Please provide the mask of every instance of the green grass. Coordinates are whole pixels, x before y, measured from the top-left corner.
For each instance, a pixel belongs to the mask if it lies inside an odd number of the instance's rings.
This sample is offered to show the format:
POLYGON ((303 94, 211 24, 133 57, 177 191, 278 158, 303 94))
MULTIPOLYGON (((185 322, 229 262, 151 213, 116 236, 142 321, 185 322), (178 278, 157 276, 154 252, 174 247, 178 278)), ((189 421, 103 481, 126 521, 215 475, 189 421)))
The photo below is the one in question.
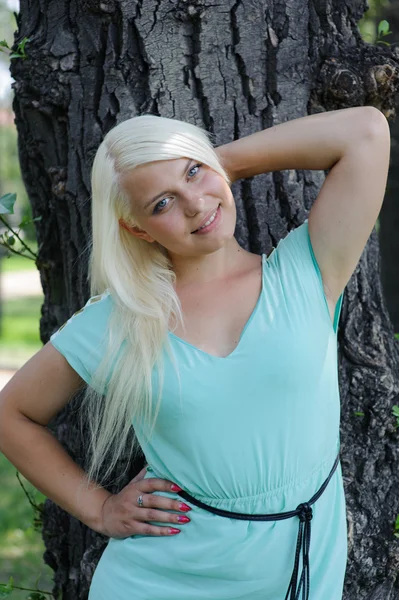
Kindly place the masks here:
MULTIPOLYGON (((7 252, 9 256, 2 256, 0 260, 0 277, 2 272, 8 272, 28 270, 32 270, 36 269, 35 261, 26 257, 31 255, 29 253, 25 256, 16 255, 7 251, 3 248, 0 250, 7 252)), ((25 242, 32 251, 36 253, 37 251, 37 242, 26 241, 25 242)), ((15 245, 15 248, 18 252, 20 249, 20 245, 15 245)))
POLYGON ((2 315, 0 327, 0 364, 3 368, 10 367, 19 368, 23 364, 42 347, 39 335, 39 322, 41 314, 42 297, 38 296, 33 296, 6 300, 2 302, 2 315))
MULTIPOLYGON (((42 557, 45 549, 40 532, 35 530, 33 526, 34 512, 17 479, 15 467, 0 453, 0 476, 2 487, 0 498, 0 583, 7 583, 10 577, 14 577, 14 586, 51 591, 53 570, 44 563, 42 557)), ((25 487, 36 504, 42 503, 44 496, 34 488, 31 484, 21 477, 25 487)), ((15 590, 11 595, 11 600, 27 600, 29 593, 25 591, 15 590)))
MULTIPOLYGON (((39 335, 39 322, 41 314, 42 297, 34 296, 11 299, 2 301, 0 321, 0 368, 19 368, 34 354, 42 347, 39 335)), ((11 255, 8 257, 2 256, 0 260, 0 280, 3 273, 23 271, 36 269, 35 262, 23 256, 11 255)), ((37 250, 37 242, 26 242, 35 253, 37 250)), ((16 245, 16 249, 20 248, 16 245)))
MULTIPOLYGON (((7 583, 10 577, 13 577, 15 586, 34 589, 51 590, 52 584, 52 570, 43 561, 44 546, 40 532, 35 530, 33 526, 34 512, 16 476, 16 468, 0 453, 0 479, 1 483, 0 504, 0 583, 7 583)), ((42 347, 39 336, 39 322, 41 310, 42 298, 35 296, 3 301, 0 338, 0 365, 18 368, 42 347)), ((1 261, 9 263, 13 270, 24 270, 32 264, 35 269, 33 262, 21 257, 15 257, 1 261)), ((25 486, 37 505, 45 498, 28 482, 22 478, 25 486)), ((10 600, 26 600, 30 593, 26 591, 15 590, 10 596, 10 600)))

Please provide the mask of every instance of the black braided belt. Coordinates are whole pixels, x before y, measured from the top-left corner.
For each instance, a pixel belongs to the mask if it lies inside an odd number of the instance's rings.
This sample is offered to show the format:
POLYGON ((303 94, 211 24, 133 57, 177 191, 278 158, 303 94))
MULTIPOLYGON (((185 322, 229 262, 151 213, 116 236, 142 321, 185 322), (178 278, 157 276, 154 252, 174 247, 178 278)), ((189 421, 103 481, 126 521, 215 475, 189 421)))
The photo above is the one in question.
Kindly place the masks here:
POLYGON ((309 600, 310 576, 309 554, 311 535, 311 522, 313 515, 311 505, 317 501, 325 490, 335 471, 339 462, 339 454, 335 460, 334 464, 327 478, 312 498, 307 502, 299 504, 295 510, 280 513, 270 514, 249 514, 227 511, 210 506, 198 500, 185 491, 177 492, 181 497, 195 505, 217 515, 234 519, 260 521, 278 521, 298 516, 299 520, 299 528, 297 540, 294 567, 285 600, 299 600, 300 593, 302 588, 302 600, 309 600), (299 583, 298 582, 299 560, 301 548, 302 548, 303 567, 299 583))

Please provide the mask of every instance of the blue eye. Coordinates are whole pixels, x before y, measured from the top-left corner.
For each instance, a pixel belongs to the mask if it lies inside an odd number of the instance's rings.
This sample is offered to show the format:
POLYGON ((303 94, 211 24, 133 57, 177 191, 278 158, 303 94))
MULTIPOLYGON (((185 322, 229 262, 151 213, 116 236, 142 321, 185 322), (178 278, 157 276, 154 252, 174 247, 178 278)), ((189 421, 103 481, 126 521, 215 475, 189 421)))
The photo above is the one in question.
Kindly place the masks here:
MULTIPOLYGON (((190 173, 192 170, 198 168, 198 169, 203 165, 200 163, 195 164, 193 167, 190 168, 188 172, 190 173)), ((194 176, 196 174, 195 172, 194 176)))
POLYGON ((160 200, 156 205, 153 212, 156 214, 157 213, 161 210, 166 207, 166 204, 162 204, 165 203, 168 199, 169 198, 165 198, 161 200, 160 200))
MULTIPOLYGON (((157 203, 153 211, 153 214, 157 214, 161 212, 162 210, 168 206, 169 205, 165 203, 170 200, 168 199, 170 198, 164 198, 157 203)), ((194 165, 189 169, 188 174, 190 174, 194 169, 198 169, 188 178, 193 178, 198 172, 199 168, 202 167, 202 163, 198 163, 194 165)))

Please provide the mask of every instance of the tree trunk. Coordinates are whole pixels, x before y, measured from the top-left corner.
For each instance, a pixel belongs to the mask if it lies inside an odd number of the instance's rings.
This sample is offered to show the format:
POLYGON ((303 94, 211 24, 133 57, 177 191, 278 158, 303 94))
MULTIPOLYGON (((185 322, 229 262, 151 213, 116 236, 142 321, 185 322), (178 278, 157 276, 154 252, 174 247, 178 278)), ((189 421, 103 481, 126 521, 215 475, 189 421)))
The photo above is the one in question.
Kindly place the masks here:
MULTIPOLYGON (((399 118, 391 123, 391 157, 388 183, 383 207, 381 211, 379 236, 381 248, 381 278, 389 312, 395 331, 399 333, 399 274, 398 269, 399 247, 399 204, 397 200, 399 189, 399 118)), ((392 34, 385 39, 397 46, 399 42, 399 0, 391 0, 390 4, 384 7, 381 12, 381 19, 388 20, 392 34)), ((399 95, 396 99, 396 107, 399 103, 399 95)))
MULTIPOLYGON (((315 112, 371 103, 393 117, 394 96, 398 83, 399 54, 384 46, 364 45, 356 26, 366 6, 360 0, 223 0, 135 0, 21 0, 17 40, 28 35, 27 60, 12 60, 16 96, 14 102, 23 175, 37 221, 40 270, 45 297, 40 327, 42 342, 88 299, 86 243, 90 234, 90 168, 95 153, 105 133, 118 122, 144 112, 186 120, 213 132, 218 145, 270 126, 315 112)), ((341 454, 345 485, 349 533, 349 556, 344 599, 392 600, 399 597, 399 549, 393 530, 399 507, 398 435, 391 409, 399 392, 399 352, 382 292, 378 238, 374 231, 346 290, 339 331, 339 369, 342 405, 341 454)), ((325 177, 321 171, 286 171, 266 174, 233 185, 238 214, 236 234, 239 244, 257 253, 267 252, 291 229, 304 221, 325 177)), ((48 500, 42 529, 47 549, 44 560, 55 569, 55 591, 65 600, 86 599, 91 576, 106 542, 48 500)), ((79 397, 58 416, 51 428, 77 462, 81 460, 82 446, 76 430, 73 409, 79 397)), ((142 464, 131 465, 130 478, 142 464)))
MULTIPOLYGON (((398 201, 399 187, 399 120, 397 117, 394 122, 390 124, 391 138, 391 161, 386 193, 384 202, 379 219, 380 223, 379 236, 381 251, 381 277, 385 296, 390 316, 395 332, 399 333, 399 272, 398 268, 399 252, 399 205, 398 201)), ((399 16, 399 4, 398 6, 398 18, 399 16)))

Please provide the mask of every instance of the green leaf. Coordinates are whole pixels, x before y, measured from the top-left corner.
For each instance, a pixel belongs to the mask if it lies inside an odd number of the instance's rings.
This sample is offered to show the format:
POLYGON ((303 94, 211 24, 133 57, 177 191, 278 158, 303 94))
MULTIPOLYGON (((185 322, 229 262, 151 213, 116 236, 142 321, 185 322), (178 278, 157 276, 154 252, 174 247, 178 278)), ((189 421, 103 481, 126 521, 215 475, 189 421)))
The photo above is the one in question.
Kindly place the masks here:
POLYGON ((5 47, 9 49, 9 48, 8 44, 6 40, 1 40, 0 43, 0 47, 5 47))
POLYGON ((8 237, 7 240, 8 245, 12 246, 15 245, 15 240, 16 242, 14 235, 13 237, 12 235, 8 237))
POLYGON ((37 221, 41 221, 43 217, 41 216, 31 219, 29 217, 25 216, 22 220, 18 226, 19 228, 23 228, 27 225, 28 225, 37 221))
POLYGON ((15 53, 11 53, 9 57, 10 59, 15 58, 23 58, 25 57, 21 54, 15 53))
POLYGON ((358 416, 364 416, 364 412, 358 411, 357 411, 353 413, 355 414, 353 415, 358 416))
POLYGON ((395 334, 396 339, 399 339, 399 333, 395 333, 394 336, 395 334))
POLYGON ((399 407, 398 405, 394 405, 392 408, 392 414, 397 417, 399 417, 399 407))
POLYGON ((26 43, 30 41, 30 39, 26 37, 24 37, 18 44, 17 48, 23 52, 24 52, 25 47, 26 43))
POLYGON ((15 193, 8 193, 0 197, 0 214, 14 214, 14 205, 17 197, 15 193))
POLYGON ((389 25, 388 21, 384 20, 383 20, 379 23, 378 28, 378 35, 387 35, 387 34, 389 31, 389 25))
POLYGON ((382 44, 387 46, 391 46, 391 44, 386 42, 382 40, 379 40, 375 43, 378 44, 382 44))
POLYGON ((27 600, 47 600, 46 596, 45 596, 39 592, 33 592, 32 594, 31 592, 27 598, 27 600))
POLYGON ((11 594, 14 588, 14 584, 13 577, 10 577, 8 583, 6 584, 0 584, 0 598, 3 599, 8 598, 11 594))

